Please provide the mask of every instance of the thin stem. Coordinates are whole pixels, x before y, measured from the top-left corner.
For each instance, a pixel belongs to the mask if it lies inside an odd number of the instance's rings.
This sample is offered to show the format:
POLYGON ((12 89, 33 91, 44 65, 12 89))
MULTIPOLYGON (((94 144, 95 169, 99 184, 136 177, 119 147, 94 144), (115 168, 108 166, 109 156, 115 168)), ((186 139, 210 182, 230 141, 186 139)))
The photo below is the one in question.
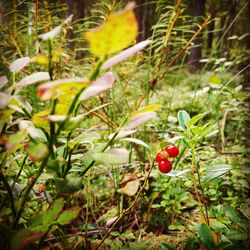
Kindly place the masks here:
POLYGON ((32 189, 35 184, 42 173, 48 161, 49 156, 47 156, 42 162, 38 170, 34 176, 31 179, 27 187, 26 188, 22 198, 21 199, 19 205, 19 210, 18 210, 12 227, 13 229, 16 228, 24 210, 25 206, 25 204, 32 189))
POLYGON ((1 178, 7 191, 10 203, 10 206, 13 218, 15 218, 16 214, 16 210, 14 202, 14 200, 11 187, 10 186, 3 173, 2 172, 1 170, 0 173, 0 180, 1 178))
MULTIPOLYGON (((126 121, 127 120, 127 116, 126 116, 119 127, 116 133, 115 132, 111 139, 107 142, 101 151, 102 152, 103 152, 110 146, 117 136, 119 134, 120 130, 120 129, 126 121)), ((95 161, 94 159, 83 171, 80 175, 81 176, 85 175, 86 171, 87 173, 89 169, 94 165, 95 161)))
POLYGON ((133 208, 137 201, 141 193, 144 189, 147 183, 148 179, 149 178, 153 168, 154 168, 154 162, 153 160, 152 166, 149 170, 147 175, 143 183, 143 184, 137 194, 134 200, 130 206, 121 214, 119 215, 117 219, 113 224, 112 226, 107 232, 104 236, 99 244, 95 249, 98 249, 109 235, 110 233, 122 218, 133 208))
POLYGON ((209 225, 209 221, 207 207, 206 205, 204 206, 205 210, 205 214, 202 207, 202 203, 200 198, 197 186, 195 182, 195 172, 196 172, 198 179, 198 183, 200 184, 201 182, 197 164, 196 159, 195 149, 193 148, 191 148, 192 154, 192 169, 193 177, 192 179, 195 191, 199 205, 202 215, 207 224, 209 225))

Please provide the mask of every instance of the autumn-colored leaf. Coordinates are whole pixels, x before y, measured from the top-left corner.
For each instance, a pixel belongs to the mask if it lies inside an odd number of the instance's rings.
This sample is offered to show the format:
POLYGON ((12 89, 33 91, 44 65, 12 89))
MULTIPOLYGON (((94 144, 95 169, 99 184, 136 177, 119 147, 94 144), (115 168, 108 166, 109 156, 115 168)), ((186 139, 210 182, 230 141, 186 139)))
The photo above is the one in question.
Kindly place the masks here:
POLYGON ((39 230, 34 230, 24 229, 20 231, 15 234, 11 241, 10 250, 20 250, 24 249, 27 245, 31 244, 42 238, 45 234, 48 228, 45 225, 42 229, 40 226, 39 230))
POLYGON ((75 78, 62 79, 49 82, 46 83, 39 86, 38 87, 38 94, 43 101, 58 98, 59 96, 66 95, 72 96, 73 91, 76 92, 85 87, 89 85, 89 81, 85 78, 79 78, 75 77, 75 78))
POLYGON ((105 22, 102 27, 99 27, 84 33, 85 38, 88 40, 92 53, 97 56, 101 58, 105 56, 119 51, 129 46, 135 39, 137 35, 138 29, 138 25, 133 11, 134 3, 130 2, 124 9, 118 12, 111 14, 107 16, 105 22))
POLYGON ((57 221, 58 224, 65 225, 71 223, 75 218, 76 220, 76 218, 81 210, 81 208, 77 206, 73 207, 72 207, 63 211, 58 218, 57 221))
POLYGON ((118 190, 120 192, 129 196, 132 196, 136 194, 139 188, 140 181, 138 178, 137 180, 133 180, 126 183, 124 187, 118 190))

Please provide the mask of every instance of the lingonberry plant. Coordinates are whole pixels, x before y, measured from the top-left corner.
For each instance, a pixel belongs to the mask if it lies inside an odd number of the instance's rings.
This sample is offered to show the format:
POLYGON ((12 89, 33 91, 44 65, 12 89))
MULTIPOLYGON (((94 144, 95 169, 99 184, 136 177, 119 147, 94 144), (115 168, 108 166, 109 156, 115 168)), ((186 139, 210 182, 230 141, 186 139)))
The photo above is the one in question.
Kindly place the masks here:
POLYGON ((158 163, 158 167, 159 171, 163 173, 167 173, 171 171, 172 169, 172 162, 168 159, 171 158, 176 158, 179 154, 179 149, 174 145, 169 145, 162 151, 158 153, 157 154, 155 158, 155 159, 158 163))

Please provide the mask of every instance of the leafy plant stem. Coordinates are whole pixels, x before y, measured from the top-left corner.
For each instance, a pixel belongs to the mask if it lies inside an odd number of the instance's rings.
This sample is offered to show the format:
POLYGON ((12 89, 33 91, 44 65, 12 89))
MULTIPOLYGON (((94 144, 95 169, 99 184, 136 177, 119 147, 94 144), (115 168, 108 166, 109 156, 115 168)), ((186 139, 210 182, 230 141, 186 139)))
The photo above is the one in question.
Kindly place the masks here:
POLYGON ((45 233, 41 238, 39 241, 39 242, 36 248, 37 250, 41 249, 41 247, 42 243, 48 234, 51 229, 53 225, 50 225, 45 233))
MULTIPOLYGON (((202 215, 207 224, 209 225, 209 221, 207 207, 208 206, 204 205, 205 213, 202 207, 202 203, 200 198, 197 185, 195 181, 195 172, 197 175, 198 182, 200 186, 200 188, 202 187, 201 184, 200 176, 197 164, 196 158, 196 154, 194 146, 192 148, 191 146, 192 158, 192 169, 193 179, 192 177, 193 184, 197 198, 202 215)), ((202 191, 203 193, 204 195, 204 191, 202 191)))
POLYGON ((16 214, 16 210, 13 197, 12 191, 10 186, 4 175, 2 171, 0 171, 0 179, 2 180, 5 187, 7 191, 10 203, 10 206, 13 218, 15 218, 16 214))
POLYGON ((18 210, 12 227, 13 229, 16 228, 24 210, 25 206, 25 204, 32 189, 35 184, 42 173, 47 164, 49 158, 49 154, 42 162, 38 170, 35 175, 31 178, 29 183, 25 190, 25 191, 21 199, 19 204, 19 208, 18 210))

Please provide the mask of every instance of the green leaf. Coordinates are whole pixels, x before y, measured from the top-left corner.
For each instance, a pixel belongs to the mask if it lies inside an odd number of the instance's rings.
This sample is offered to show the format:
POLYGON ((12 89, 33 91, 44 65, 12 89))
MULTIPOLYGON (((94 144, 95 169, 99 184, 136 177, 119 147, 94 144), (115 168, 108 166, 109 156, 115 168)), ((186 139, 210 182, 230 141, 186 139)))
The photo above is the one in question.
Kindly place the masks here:
POLYGON ((165 243, 161 243, 160 245, 161 249, 168 250, 175 250, 177 249, 173 246, 169 244, 165 243))
POLYGON ((222 176, 226 173, 232 169, 232 166, 231 166, 227 164, 218 164, 220 165, 216 165, 212 167, 210 167, 207 169, 206 170, 206 175, 204 179, 205 182, 207 182, 215 179, 222 176))
POLYGON ((183 250, 191 250, 198 249, 198 248, 197 244, 199 243, 197 239, 198 238, 189 238, 183 250))
POLYGON ((63 209, 64 203, 64 199, 62 198, 58 198, 60 199, 55 200, 52 206, 47 211, 45 215, 47 216, 43 216, 43 224, 46 225, 50 225, 56 220, 63 209))
POLYGON ((215 249, 213 248, 214 244, 211 230, 207 224, 203 223, 199 226, 198 232, 199 230, 199 235, 201 240, 206 246, 209 249, 215 249))
POLYGON ((83 178, 78 176, 72 175, 68 175, 66 178, 62 179, 56 179, 55 184, 58 191, 58 192, 63 193, 71 193, 76 192, 83 188, 82 179, 83 178))
POLYGON ((227 217, 233 222, 237 224, 238 223, 242 222, 242 219, 241 218, 235 210, 234 208, 228 205, 227 205, 225 206, 224 207, 224 212, 227 217))
POLYGON ((121 148, 117 149, 111 149, 103 153, 95 153, 91 154, 94 160, 100 163, 107 164, 124 164, 128 163, 129 159, 129 151, 125 149, 121 148))
POLYGON ((163 106, 159 104, 155 104, 153 105, 148 105, 144 107, 137 111, 134 111, 130 116, 131 118, 140 114, 154 111, 159 109, 163 106))
POLYGON ((184 110, 180 110, 178 113, 177 117, 180 125, 185 132, 187 125, 191 118, 190 117, 188 113, 184 110))
POLYGON ((43 220, 43 216, 44 217, 46 216, 46 212, 44 211, 42 211, 40 212, 34 216, 29 220, 29 224, 30 226, 28 227, 32 228, 42 224, 43 220))
POLYGON ((231 230, 227 232, 226 235, 230 240, 244 241, 248 239, 248 234, 245 232, 241 230, 231 230))
POLYGON ((193 117, 188 121, 187 125, 187 129, 189 129, 194 125, 207 114, 203 113, 203 114, 199 114, 193 117))
POLYGON ((78 215, 81 209, 80 207, 77 206, 67 209, 64 211, 62 213, 59 217, 57 221, 58 224, 63 225, 70 224, 78 215))

